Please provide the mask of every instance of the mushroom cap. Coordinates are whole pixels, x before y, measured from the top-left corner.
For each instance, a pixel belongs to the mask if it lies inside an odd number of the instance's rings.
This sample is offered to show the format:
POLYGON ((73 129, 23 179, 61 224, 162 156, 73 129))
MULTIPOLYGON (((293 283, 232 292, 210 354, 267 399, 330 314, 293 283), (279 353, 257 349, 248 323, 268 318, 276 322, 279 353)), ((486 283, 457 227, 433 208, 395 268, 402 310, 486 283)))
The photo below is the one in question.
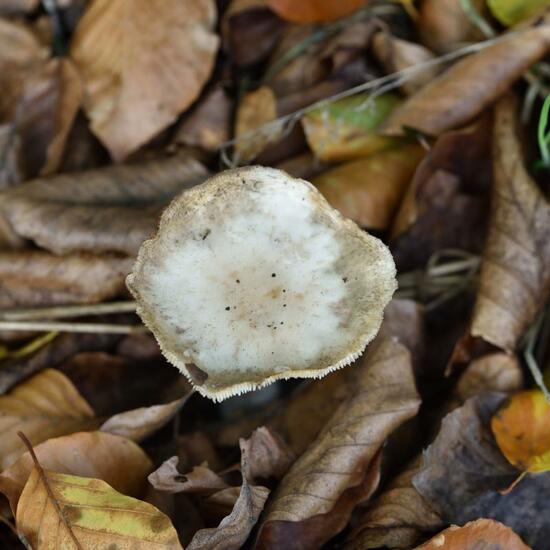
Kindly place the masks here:
POLYGON ((264 386, 277 380, 299 377, 321 377, 354 361, 378 332, 385 308, 397 286, 393 258, 383 243, 340 215, 309 182, 294 178, 279 170, 257 166, 224 171, 178 196, 163 213, 156 236, 142 244, 132 273, 127 277, 127 285, 137 301, 137 312, 155 336, 165 357, 182 371, 202 395, 219 400, 264 386))

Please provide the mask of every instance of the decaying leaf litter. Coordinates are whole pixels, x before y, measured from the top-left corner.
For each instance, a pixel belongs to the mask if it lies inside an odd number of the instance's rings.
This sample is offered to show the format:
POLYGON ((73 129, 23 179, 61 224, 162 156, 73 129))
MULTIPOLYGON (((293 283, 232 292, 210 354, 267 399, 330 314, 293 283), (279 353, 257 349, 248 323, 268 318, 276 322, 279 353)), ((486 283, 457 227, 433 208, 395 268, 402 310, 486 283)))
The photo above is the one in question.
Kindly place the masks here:
POLYGON ((547 496, 550 485, 550 246, 550 3, 546 0, 303 0, 0 0, 0 548, 378 549, 550 549, 547 496))

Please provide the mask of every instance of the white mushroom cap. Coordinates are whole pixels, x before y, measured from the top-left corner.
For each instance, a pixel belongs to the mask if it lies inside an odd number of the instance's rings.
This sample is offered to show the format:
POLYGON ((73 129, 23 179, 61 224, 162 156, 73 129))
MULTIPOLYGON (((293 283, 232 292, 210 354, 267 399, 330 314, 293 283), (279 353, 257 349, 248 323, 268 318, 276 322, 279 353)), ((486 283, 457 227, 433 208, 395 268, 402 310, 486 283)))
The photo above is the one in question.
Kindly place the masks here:
POLYGON ((277 380, 298 377, 321 377, 354 361, 379 331, 384 309, 396 288, 395 267, 391 254, 382 242, 359 229, 355 223, 342 217, 311 184, 275 169, 256 166, 226 171, 183 193, 175 199, 163 214, 157 235, 142 245, 132 274, 128 275, 127 284, 138 303, 138 313, 156 337, 165 356, 186 375, 202 395, 219 400, 264 386, 277 380))

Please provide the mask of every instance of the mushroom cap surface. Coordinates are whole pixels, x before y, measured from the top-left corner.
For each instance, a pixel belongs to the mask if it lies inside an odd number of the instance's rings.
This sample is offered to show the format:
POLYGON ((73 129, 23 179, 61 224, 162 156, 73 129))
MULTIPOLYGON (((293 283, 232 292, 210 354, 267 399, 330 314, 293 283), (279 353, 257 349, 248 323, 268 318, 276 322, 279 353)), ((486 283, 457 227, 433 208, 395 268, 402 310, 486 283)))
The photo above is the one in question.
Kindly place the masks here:
POLYGON ((156 236, 142 245, 132 273, 127 277, 127 285, 137 301, 137 312, 155 336, 165 357, 186 375, 201 395, 219 400, 264 386, 277 380, 298 377, 319 377, 353 362, 378 332, 385 308, 397 286, 393 258, 385 245, 334 210, 312 184, 271 168, 254 166, 225 171, 178 196, 163 213, 156 236))

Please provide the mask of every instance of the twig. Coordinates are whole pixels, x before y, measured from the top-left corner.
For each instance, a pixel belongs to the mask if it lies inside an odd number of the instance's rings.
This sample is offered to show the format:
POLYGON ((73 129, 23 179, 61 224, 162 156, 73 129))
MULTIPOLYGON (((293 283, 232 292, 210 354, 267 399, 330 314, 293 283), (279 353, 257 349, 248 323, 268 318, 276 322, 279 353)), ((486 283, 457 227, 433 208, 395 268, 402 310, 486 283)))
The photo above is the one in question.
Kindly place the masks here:
POLYGON ((0 321, 0 330, 9 331, 31 331, 46 332, 55 331, 59 332, 80 333, 113 334, 126 334, 142 332, 148 330, 142 325, 128 325, 100 323, 87 323, 83 322, 79 323, 63 322, 33 321, 0 321))
POLYGON ((53 493, 46 475, 36 456, 32 445, 23 432, 19 431, 18 435, 22 440, 25 446, 27 447, 39 476, 46 490, 48 496, 57 511, 59 516, 69 533, 78 550, 84 550, 73 531, 65 515, 53 493))
POLYGON ((30 308, 6 310, 0 310, 0 320, 11 321, 36 320, 77 317, 82 316, 123 313, 131 313, 136 311, 136 305, 134 301, 122 301, 97 304, 75 305, 30 308))
POLYGON ((550 402, 550 393, 544 381, 543 373, 541 371, 535 357, 535 349, 541 329, 544 323, 545 311, 542 311, 533 324, 525 334, 523 356, 536 384, 543 393, 548 402, 550 402))

